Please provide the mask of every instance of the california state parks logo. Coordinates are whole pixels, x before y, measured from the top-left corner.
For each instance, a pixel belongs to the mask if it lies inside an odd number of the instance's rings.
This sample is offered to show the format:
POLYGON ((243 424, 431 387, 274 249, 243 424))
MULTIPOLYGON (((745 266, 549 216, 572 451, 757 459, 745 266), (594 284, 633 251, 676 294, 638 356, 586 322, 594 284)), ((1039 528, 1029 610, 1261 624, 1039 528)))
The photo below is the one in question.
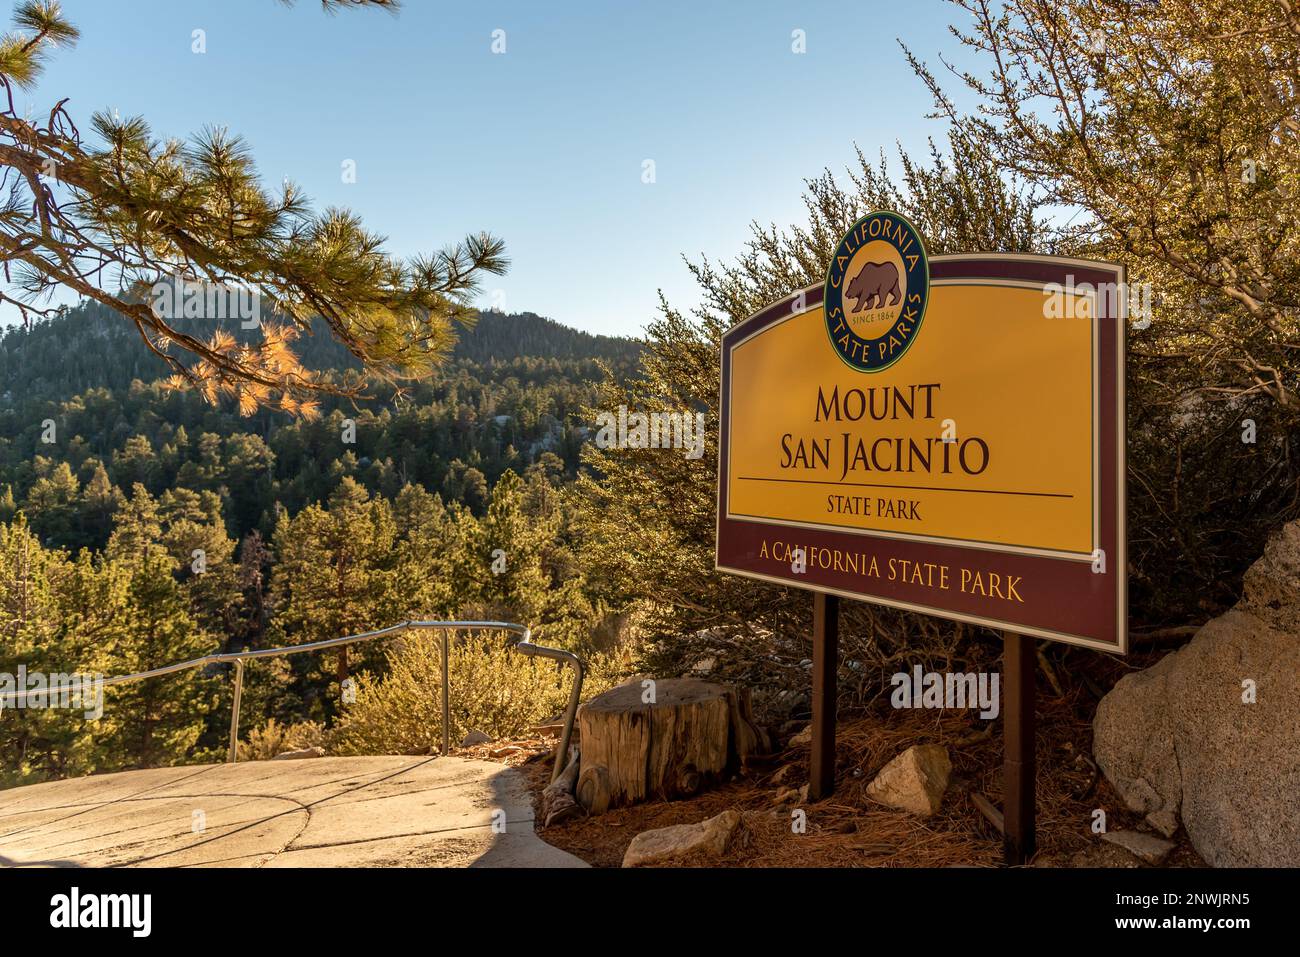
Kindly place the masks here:
POLYGON ((922 239, 910 222, 896 213, 878 210, 857 221, 842 238, 831 257, 824 289, 824 314, 830 342, 843 361, 854 369, 867 373, 884 370, 900 359, 916 337, 925 314, 929 289, 928 259, 922 239))

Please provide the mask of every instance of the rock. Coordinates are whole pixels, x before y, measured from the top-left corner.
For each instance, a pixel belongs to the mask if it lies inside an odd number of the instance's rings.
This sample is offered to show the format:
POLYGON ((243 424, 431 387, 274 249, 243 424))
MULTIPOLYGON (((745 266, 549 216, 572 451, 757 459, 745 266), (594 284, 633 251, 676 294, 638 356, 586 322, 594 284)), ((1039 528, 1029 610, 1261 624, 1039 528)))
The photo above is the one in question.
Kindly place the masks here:
POLYGON ((460 748, 467 748, 490 742, 493 740, 489 735, 477 730, 473 730, 466 735, 459 745, 460 748))
POLYGON ((774 785, 783 785, 794 769, 794 765, 788 764, 780 767, 771 777, 770 783, 774 785))
POLYGON ((1168 674, 1176 657, 1172 654, 1147 670, 1124 676, 1100 702, 1094 720, 1094 753, 1099 766, 1131 810, 1144 813, 1149 824, 1166 837, 1172 836, 1177 829, 1181 786, 1171 718, 1165 703, 1168 693, 1168 674))
POLYGON ((811 745, 812 737, 812 725, 809 724, 789 740, 789 747, 805 747, 811 745))
POLYGON ((1034 858, 1033 867, 1054 868, 1064 867, 1097 869, 1101 868, 1114 869, 1135 869, 1143 866, 1142 861, 1128 851, 1114 844, 1098 842, 1089 844, 1084 848, 1072 854, 1051 855, 1041 853, 1034 858))
POLYGON ((1203 626, 1188 644, 1144 671, 1124 676, 1100 702, 1094 721, 1094 752, 1099 766, 1129 808, 1146 815, 1147 822, 1168 838, 1182 821, 1197 852, 1212 866, 1294 866, 1300 859, 1300 703, 1300 522, 1291 522, 1271 538, 1262 557, 1245 574, 1243 599, 1231 610, 1203 626), (1247 679, 1254 684, 1255 703, 1245 703, 1247 679))
POLYGON ((1123 830, 1112 832, 1103 832, 1100 836, 1103 840, 1121 847, 1147 863, 1155 865, 1160 864, 1176 846, 1173 842, 1151 835, 1135 831, 1123 830))
POLYGON ((800 795, 800 791, 792 787, 780 787, 772 802, 776 804, 782 804, 798 800, 800 795))
POLYGON ((691 673, 702 674, 707 674, 711 673, 716 669, 717 663, 716 657, 711 656, 700 659, 691 666, 691 673))
POLYGON ((742 819, 738 810, 730 809, 696 824, 668 826, 640 833, 634 838, 626 851, 622 867, 632 867, 677 859, 696 852, 705 852, 715 857, 724 854, 731 837, 742 819))
POLYGON ((271 760, 287 760, 309 758, 323 757, 326 753, 324 747, 314 746, 306 748, 282 752, 274 756, 271 760))
POLYGON ((867 788, 867 796, 880 803, 926 817, 939 810, 951 771, 951 763, 945 747, 931 744, 910 747, 886 764, 867 788))
POLYGON ((564 725, 564 718, 562 715, 550 719, 534 726, 530 729, 533 734, 544 736, 558 736, 562 733, 564 725))
POLYGON ((1262 557, 1247 570, 1243 579, 1243 603, 1249 605, 1253 613, 1273 627, 1294 632, 1300 624, 1300 520, 1290 523, 1270 537, 1262 557))

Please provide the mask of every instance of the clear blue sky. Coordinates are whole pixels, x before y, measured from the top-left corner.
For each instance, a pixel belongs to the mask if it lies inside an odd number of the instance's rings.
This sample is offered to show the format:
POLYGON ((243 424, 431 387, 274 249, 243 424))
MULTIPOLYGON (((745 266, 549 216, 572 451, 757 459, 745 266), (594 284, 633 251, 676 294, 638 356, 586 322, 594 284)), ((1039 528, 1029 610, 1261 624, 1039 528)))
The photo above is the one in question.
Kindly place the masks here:
POLYGON ((828 167, 838 172, 851 162, 855 142, 872 156, 898 139, 909 151, 923 150, 926 135, 943 136, 939 122, 925 119, 930 99, 903 59, 897 37, 931 63, 957 51, 946 25, 957 12, 939 0, 680 2, 452 2, 408 0, 397 17, 373 9, 324 14, 316 0, 288 6, 269 0, 64 0, 65 10, 83 32, 78 47, 55 55, 37 89, 22 96, 39 116, 63 95, 83 131, 96 108, 143 115, 159 136, 187 136, 210 123, 245 135, 269 184, 289 176, 318 204, 350 206, 400 254, 429 250, 483 228, 506 239, 513 267, 487 291, 501 290, 505 311, 533 311, 592 332, 635 335, 654 314, 659 288, 683 308, 698 300, 681 254, 727 260, 740 253, 751 219, 784 225, 802 221, 802 180, 828 167), (206 54, 191 52, 193 30, 206 30, 206 54), (794 29, 806 31, 807 53, 790 51, 794 29), (357 183, 342 183, 342 162, 356 160, 357 183), (505 30, 506 54, 492 54, 492 32, 505 30), (642 183, 642 163, 654 160, 657 182, 642 183))

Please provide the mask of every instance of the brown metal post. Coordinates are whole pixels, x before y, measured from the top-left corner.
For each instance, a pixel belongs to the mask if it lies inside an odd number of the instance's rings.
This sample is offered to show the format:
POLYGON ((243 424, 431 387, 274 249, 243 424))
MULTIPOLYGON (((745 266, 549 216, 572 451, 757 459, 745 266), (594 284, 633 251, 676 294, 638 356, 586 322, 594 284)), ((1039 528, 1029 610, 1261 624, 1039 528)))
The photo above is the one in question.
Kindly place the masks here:
POLYGON ((830 795, 834 789, 839 613, 839 597, 818 592, 814 594, 813 615, 814 619, 812 673, 812 729, 809 794, 810 800, 820 800, 830 795))
POLYGON ((1035 705, 1036 639, 1005 631, 1002 684, 1004 735, 1004 780, 1003 784, 1004 862, 1007 866, 1024 865, 1035 853, 1035 705))

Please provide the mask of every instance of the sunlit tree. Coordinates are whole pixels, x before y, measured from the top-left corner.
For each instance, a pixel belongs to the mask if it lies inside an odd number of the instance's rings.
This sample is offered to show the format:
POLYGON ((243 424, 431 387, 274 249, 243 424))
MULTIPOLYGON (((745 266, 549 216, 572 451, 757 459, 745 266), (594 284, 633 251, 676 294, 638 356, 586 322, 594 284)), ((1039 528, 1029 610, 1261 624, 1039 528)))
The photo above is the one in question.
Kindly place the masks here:
MULTIPOLYGON (((445 357, 455 340, 454 326, 474 321, 471 297, 484 273, 501 273, 507 265, 502 241, 482 233, 431 254, 401 260, 385 252, 384 239, 346 209, 314 210, 298 187, 287 181, 276 190, 263 185, 246 142, 223 129, 206 129, 189 141, 158 138, 143 118, 95 112, 87 137, 73 120, 64 97, 30 119, 15 106, 14 93, 34 88, 53 52, 74 46, 80 34, 54 0, 25 0, 14 10, 15 30, 0 40, 0 255, 6 282, 0 297, 27 318, 54 313, 51 296, 60 289, 111 306, 170 368, 173 386, 196 388, 211 401, 228 396, 247 414, 265 405, 314 416, 318 392, 358 394, 364 373, 395 381, 425 375, 445 357), (238 329, 196 327, 175 301, 165 306, 151 290, 243 291, 258 298, 260 324, 251 336, 238 329), (317 318, 361 362, 362 373, 332 377, 303 367, 293 342, 317 318)), ((326 0, 325 7, 398 6, 387 0, 326 0)))

